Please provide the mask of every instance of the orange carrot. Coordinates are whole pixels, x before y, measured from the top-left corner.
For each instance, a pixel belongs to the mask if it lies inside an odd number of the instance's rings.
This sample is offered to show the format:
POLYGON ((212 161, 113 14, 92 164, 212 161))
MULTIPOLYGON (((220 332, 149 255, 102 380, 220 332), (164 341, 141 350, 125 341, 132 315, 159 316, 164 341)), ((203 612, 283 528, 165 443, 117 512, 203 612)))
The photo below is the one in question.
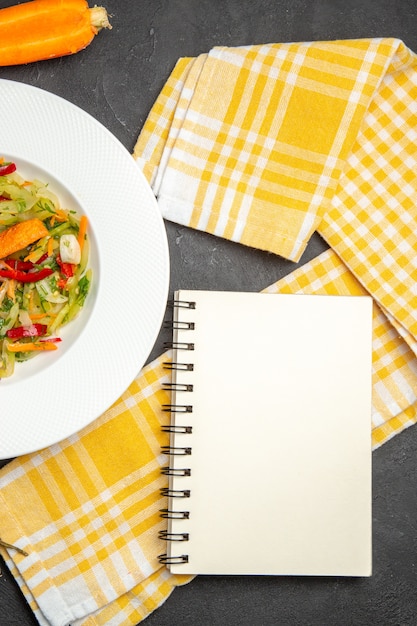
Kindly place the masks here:
POLYGON ((55 212, 53 216, 58 222, 63 222, 68 221, 68 216, 66 212, 60 209, 55 209, 55 212))
POLYGON ((0 259, 4 258, 24 248, 30 244, 47 235, 48 235, 48 231, 43 222, 37 218, 33 218, 13 225, 0 233, 0 259))
POLYGON ((47 254, 49 258, 52 254, 53 253, 54 241, 52 237, 51 236, 48 240, 47 247, 47 254))
POLYGON ((41 351, 56 350, 57 348, 56 344, 48 341, 40 342, 27 343, 21 342, 9 343, 7 346, 7 350, 11 352, 18 352, 41 351))
POLYGON ((83 249, 87 227, 88 225, 88 219, 86 215, 82 215, 80 219, 79 230, 77 239, 81 250, 83 249))
POLYGON ((33 0, 0 9, 0 66, 18 65, 73 54, 87 47, 102 28, 111 28, 106 10, 102 7, 89 8, 87 0, 33 0))

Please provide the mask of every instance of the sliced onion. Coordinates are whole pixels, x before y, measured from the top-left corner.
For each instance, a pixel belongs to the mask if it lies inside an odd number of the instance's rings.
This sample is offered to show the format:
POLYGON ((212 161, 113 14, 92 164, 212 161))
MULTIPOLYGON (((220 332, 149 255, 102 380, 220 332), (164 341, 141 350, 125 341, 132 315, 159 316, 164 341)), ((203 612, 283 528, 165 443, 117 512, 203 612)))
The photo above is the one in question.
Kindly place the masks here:
POLYGON ((28 328, 32 326, 33 324, 28 312, 26 310, 20 309, 19 314, 19 321, 21 325, 28 328))
POLYGON ((50 302, 54 304, 61 304, 67 301, 69 297, 62 295, 56 288, 53 292, 50 282, 49 277, 47 277, 35 283, 35 286, 41 298, 50 302))
POLYGON ((65 234, 60 237, 60 256, 63 263, 68 263, 78 265, 81 259, 81 249, 76 237, 72 234, 65 234))

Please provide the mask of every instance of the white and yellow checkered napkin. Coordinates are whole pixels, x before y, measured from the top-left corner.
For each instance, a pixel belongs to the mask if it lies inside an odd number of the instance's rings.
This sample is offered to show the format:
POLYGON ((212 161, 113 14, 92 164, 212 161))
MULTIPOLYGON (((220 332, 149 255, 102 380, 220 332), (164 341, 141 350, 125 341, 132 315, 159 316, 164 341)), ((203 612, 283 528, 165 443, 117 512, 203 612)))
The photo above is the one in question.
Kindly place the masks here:
POLYGON ((349 41, 267 45, 236 48, 215 48, 206 56, 180 60, 152 110, 134 152, 153 188, 164 216, 170 220, 278 254, 295 261, 299 260, 312 233, 318 230, 383 309, 410 346, 416 351, 417 323, 417 230, 416 226, 417 186, 417 109, 417 57, 401 42, 392 38, 349 41))
POLYGON ((158 538, 158 531, 165 527, 158 511, 167 505, 159 490, 167 486, 160 469, 167 461, 161 453, 161 444, 168 442, 166 434, 161 433, 161 426, 169 421, 169 414, 162 412, 162 404, 170 401, 161 384, 168 380, 160 358, 144 369, 119 400, 98 420, 74 436, 43 451, 14 460, 0 472, 0 534, 2 539, 25 550, 27 557, 14 550, 4 554, 8 565, 42 626, 95 626, 130 625, 138 623, 164 601, 176 585, 188 582, 189 577, 173 576, 158 563, 158 556, 167 548, 158 538))
MULTIPOLYGON (((135 155, 152 185, 166 218, 227 238, 298 260, 315 228, 329 243, 332 248, 267 289, 271 292, 350 294, 370 293, 374 296, 372 444, 376 447, 417 421, 416 300, 417 175, 415 141, 417 122, 417 77, 415 56, 398 40, 362 40, 358 41, 261 46, 233 49, 216 49, 196 59, 180 60, 152 109, 135 148, 135 155)), ((157 536, 164 523, 158 509, 166 507, 158 489, 167 485, 159 469, 167 460, 159 453, 165 437, 159 428, 169 416, 160 408, 168 399, 161 386, 165 379, 162 361, 167 355, 147 366, 124 394, 100 419, 73 437, 46 450, 14 460, 0 472, 0 537, 27 551, 28 557, 10 549, 4 557, 42 626, 133 626, 159 606, 177 585, 188 582, 190 577, 175 577, 159 566, 157 556, 166 549, 157 536)))
POLYGON ((416 421, 417 359, 417 56, 397 39, 368 39, 360 40, 263 45, 237 48, 217 48, 194 59, 180 59, 156 102, 135 147, 134 155, 153 188, 164 218, 298 261, 315 230, 330 244, 332 250, 301 270, 300 283, 294 282, 297 271, 286 280, 290 290, 337 293, 342 289, 340 271, 351 288, 373 295, 375 306, 374 357, 374 443, 379 443, 416 421))

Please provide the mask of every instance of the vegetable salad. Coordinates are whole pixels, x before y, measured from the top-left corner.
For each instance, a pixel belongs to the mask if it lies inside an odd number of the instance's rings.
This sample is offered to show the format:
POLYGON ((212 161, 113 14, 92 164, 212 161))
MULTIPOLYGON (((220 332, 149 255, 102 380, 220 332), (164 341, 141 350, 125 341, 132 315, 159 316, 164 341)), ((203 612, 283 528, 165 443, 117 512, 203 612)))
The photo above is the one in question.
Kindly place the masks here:
POLYGON ((13 375, 16 362, 24 361, 44 351, 56 350, 61 340, 59 333, 61 327, 74 319, 83 307, 91 284, 92 273, 88 265, 89 245, 86 216, 79 216, 73 211, 62 208, 58 198, 43 181, 37 180, 28 181, 20 176, 14 163, 7 163, 0 159, 0 379, 13 375))

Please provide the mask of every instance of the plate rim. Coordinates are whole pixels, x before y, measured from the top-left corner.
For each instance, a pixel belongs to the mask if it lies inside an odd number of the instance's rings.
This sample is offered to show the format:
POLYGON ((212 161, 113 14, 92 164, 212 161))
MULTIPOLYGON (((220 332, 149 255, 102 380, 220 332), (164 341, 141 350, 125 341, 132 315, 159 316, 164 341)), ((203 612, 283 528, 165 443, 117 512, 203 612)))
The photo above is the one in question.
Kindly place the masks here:
MULTIPOLYGON (((127 176, 134 180, 134 194, 138 194, 135 200, 139 203, 139 191, 145 195, 147 204, 145 216, 151 221, 152 234, 158 241, 156 254, 158 267, 162 271, 158 274, 157 287, 158 293, 152 306, 152 321, 146 320, 147 326, 144 335, 138 336, 136 343, 144 346, 141 354, 129 359, 129 364, 124 375, 118 374, 118 382, 114 384, 114 392, 105 391, 106 401, 89 402, 86 418, 77 417, 73 422, 63 424, 58 437, 55 429, 50 435, 43 431, 35 437, 32 445, 27 444, 27 433, 21 446, 14 441, 10 443, 10 430, 3 431, 0 446, 0 459, 8 459, 36 451, 57 443, 76 433, 89 425, 109 408, 131 384, 144 365, 154 345, 160 331, 165 313, 170 281, 170 261, 168 240, 165 225, 155 197, 146 178, 130 153, 110 130, 86 111, 68 100, 50 91, 27 83, 0 78, 0 92, 8 88, 10 98, 16 97, 16 92, 30 94, 30 97, 45 104, 46 109, 51 106, 57 107, 57 119, 69 115, 89 129, 90 134, 107 146, 111 145, 114 152, 129 169, 127 176), (137 364, 134 369, 133 360, 137 364)), ((40 168, 50 172, 53 177, 61 179, 57 174, 66 165, 60 164, 51 171, 50 167, 45 166, 45 155, 43 150, 41 163, 37 164, 40 168)), ((5 142, 0 140, 0 151, 16 154, 16 150, 10 151, 10 137, 5 142)), ((31 382, 23 381, 26 387, 33 389, 33 380, 41 381, 42 373, 32 377, 31 382)), ((0 398, 6 396, 6 401, 12 398, 13 392, 5 392, 5 387, 0 387, 0 398)), ((87 335, 84 329, 77 341, 69 348, 68 353, 74 352, 76 344, 80 344, 82 337, 87 335)), ((99 257, 100 271, 107 272, 109 264, 99 257)), ((96 306, 100 306, 100 290, 103 284, 100 276, 96 306)), ((33 163, 32 159, 27 157, 33 148, 21 154, 21 158, 33 163)), ((87 327, 94 322, 94 307, 87 322, 87 327)), ((69 187, 69 191, 78 197, 80 190, 69 187)), ((58 365, 54 362, 47 371, 51 372, 58 365)), ((67 129, 62 128, 61 134, 69 133, 67 129)), ((139 223, 142 218, 138 214, 135 218, 139 223)), ((66 416, 70 410, 66 407, 63 412, 66 416)), ((34 141, 31 135, 27 141, 34 141)), ((65 362, 66 354, 60 360, 65 362)), ((81 310, 80 317, 85 313, 81 310)), ((65 367, 60 368, 65 373, 65 367)))

